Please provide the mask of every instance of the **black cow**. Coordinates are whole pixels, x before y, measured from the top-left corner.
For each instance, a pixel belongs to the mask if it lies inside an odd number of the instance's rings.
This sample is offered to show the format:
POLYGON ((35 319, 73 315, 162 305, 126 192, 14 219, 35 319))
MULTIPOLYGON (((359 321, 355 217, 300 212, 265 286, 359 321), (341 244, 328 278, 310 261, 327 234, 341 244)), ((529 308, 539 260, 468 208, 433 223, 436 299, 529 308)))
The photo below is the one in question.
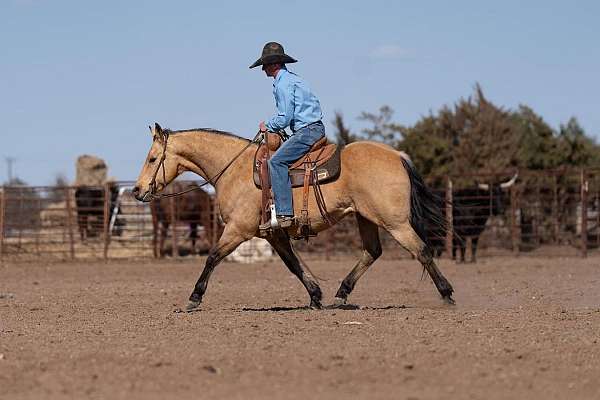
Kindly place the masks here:
MULTIPOLYGON (((81 186, 76 189, 75 194, 78 227, 82 242, 91 237, 97 237, 104 227, 104 209, 105 191, 104 187, 81 186)), ((119 189, 116 184, 111 184, 110 189, 109 216, 108 220, 110 220, 118 201, 119 189)), ((120 236, 122 232, 123 222, 118 220, 115 222, 115 229, 114 234, 120 236)))
MULTIPOLYGON (((499 184, 480 184, 476 187, 461 189, 453 191, 452 201, 453 227, 453 235, 452 258, 456 261, 456 250, 460 249, 460 262, 465 262, 466 240, 471 238, 471 262, 476 262, 476 254, 479 237, 484 230, 489 217, 504 214, 505 195, 504 191, 515 183, 517 176, 516 174, 510 181, 499 184)), ((430 244, 435 250, 438 257, 445 247, 445 239, 439 231, 431 230, 429 235, 430 239, 430 244)), ((446 212, 444 202, 440 198, 440 205, 444 216, 446 212)))

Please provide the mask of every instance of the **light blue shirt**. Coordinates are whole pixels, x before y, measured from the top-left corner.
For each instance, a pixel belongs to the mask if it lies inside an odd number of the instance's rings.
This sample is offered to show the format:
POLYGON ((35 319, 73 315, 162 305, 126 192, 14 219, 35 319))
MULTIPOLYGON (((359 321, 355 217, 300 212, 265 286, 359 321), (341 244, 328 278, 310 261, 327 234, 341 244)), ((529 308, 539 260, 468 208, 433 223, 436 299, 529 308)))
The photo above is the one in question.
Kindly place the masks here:
POLYGON ((271 131, 275 131, 282 130, 289 126, 294 132, 310 124, 322 120, 322 114, 321 107, 318 99, 312 92, 307 84, 302 78, 286 69, 280 69, 275 78, 273 84, 273 92, 275 99, 277 110, 277 114, 270 118, 266 123, 267 128, 271 131))

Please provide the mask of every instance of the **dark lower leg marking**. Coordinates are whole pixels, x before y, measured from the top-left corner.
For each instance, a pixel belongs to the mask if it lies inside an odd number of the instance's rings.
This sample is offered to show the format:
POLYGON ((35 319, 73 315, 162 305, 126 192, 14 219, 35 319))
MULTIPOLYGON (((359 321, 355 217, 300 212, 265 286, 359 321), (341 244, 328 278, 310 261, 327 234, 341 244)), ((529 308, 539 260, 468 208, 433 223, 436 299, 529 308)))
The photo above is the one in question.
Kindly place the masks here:
POLYGON ((196 283, 193 291, 189 299, 190 302, 187 307, 188 312, 198 307, 207 288, 209 278, 217 265, 240 244, 246 239, 242 236, 238 235, 229 230, 228 232, 227 226, 217 246, 210 250, 209 255, 206 261, 205 266, 200 277, 196 283))
POLYGON ((436 287, 443 298, 451 300, 451 297, 453 293, 453 289, 451 284, 448 281, 443 275, 437 267, 431 253, 430 249, 426 247, 419 255, 418 258, 431 277, 436 287))
POLYGON ((363 251, 361 257, 350 273, 346 276, 336 294, 336 304, 343 304, 354 288, 357 281, 368 269, 373 263, 382 253, 381 245, 379 238, 377 225, 358 214, 357 215, 357 220, 362 243, 363 251))
POLYGON ((197 302, 201 302, 203 296, 206 290, 208 281, 219 259, 215 252, 211 252, 209 255, 205 264, 205 267, 200 277, 195 285, 194 289, 189 299, 191 301, 197 302))
POLYGON ((315 308, 322 308, 321 304, 322 292, 317 282, 310 272, 306 269, 304 267, 294 252, 287 234, 278 233, 269 239, 269 241, 288 269, 302 282, 308 293, 311 299, 310 307, 315 308))

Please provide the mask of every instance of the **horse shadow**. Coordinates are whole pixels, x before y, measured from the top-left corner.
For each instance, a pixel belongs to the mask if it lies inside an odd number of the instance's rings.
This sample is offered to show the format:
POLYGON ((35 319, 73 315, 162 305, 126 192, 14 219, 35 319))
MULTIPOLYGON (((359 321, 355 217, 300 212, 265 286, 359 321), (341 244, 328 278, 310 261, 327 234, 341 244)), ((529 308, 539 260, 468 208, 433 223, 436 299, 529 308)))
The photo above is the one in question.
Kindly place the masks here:
MULTIPOLYGON (((327 305, 323 307, 322 311, 328 311, 335 310, 348 311, 371 310, 391 310, 396 309, 400 310, 403 309, 414 308, 414 306, 400 305, 392 305, 372 307, 370 306, 362 306, 355 304, 345 304, 340 306, 331 305, 327 305)), ((273 307, 266 307, 262 308, 246 307, 241 308, 240 311, 245 312, 284 312, 301 311, 314 310, 308 306, 298 306, 294 307, 278 306, 273 307)))

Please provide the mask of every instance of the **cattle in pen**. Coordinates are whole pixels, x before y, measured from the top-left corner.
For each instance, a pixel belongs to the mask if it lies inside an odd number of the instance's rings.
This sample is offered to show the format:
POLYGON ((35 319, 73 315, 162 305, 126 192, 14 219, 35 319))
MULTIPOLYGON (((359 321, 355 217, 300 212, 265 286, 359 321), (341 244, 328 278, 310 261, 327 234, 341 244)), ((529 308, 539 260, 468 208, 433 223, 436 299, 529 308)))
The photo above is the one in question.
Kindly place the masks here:
MULTIPOLYGON (((476 262, 476 255, 479 239, 485 228, 490 217, 501 215, 505 212, 506 192, 516 181, 518 175, 514 175, 509 181, 498 184, 492 184, 480 183, 475 186, 452 191, 452 227, 453 232, 452 255, 453 259, 457 260, 457 252, 460 252, 460 258, 456 261, 465 262, 465 257, 467 240, 471 240, 471 262, 476 262)), ((431 244, 436 252, 439 257, 445 248, 445 237, 435 230, 431 230, 431 244)), ((444 217, 446 214, 446 204, 443 198, 439 197, 438 203, 444 217)))

